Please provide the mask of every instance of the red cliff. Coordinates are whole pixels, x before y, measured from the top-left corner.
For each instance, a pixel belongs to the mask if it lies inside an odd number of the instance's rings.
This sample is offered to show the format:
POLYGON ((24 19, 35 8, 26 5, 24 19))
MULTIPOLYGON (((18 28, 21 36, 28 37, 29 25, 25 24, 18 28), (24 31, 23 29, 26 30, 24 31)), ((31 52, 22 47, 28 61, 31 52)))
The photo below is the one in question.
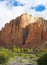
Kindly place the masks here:
POLYGON ((0 32, 0 45, 2 45, 8 48, 11 48, 15 45, 17 45, 21 47, 26 47, 34 49, 38 47, 42 47, 40 46, 45 45, 46 47, 47 43, 46 44, 47 40, 47 24, 46 20, 45 20, 41 18, 37 18, 27 14, 25 14, 21 15, 21 16, 16 18, 16 19, 11 20, 10 23, 5 24, 4 28, 2 28, 2 30, 0 32))

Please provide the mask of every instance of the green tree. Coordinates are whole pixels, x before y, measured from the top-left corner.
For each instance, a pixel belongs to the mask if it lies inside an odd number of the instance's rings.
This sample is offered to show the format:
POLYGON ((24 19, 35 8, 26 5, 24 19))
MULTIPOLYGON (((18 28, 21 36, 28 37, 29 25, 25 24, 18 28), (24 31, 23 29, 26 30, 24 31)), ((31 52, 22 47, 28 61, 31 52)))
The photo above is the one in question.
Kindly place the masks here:
POLYGON ((0 64, 4 64, 7 63, 8 59, 9 59, 9 55, 5 52, 0 52, 0 64))
POLYGON ((45 53, 41 55, 39 59, 37 60, 38 64, 39 65, 47 65, 47 52, 45 52, 45 53))

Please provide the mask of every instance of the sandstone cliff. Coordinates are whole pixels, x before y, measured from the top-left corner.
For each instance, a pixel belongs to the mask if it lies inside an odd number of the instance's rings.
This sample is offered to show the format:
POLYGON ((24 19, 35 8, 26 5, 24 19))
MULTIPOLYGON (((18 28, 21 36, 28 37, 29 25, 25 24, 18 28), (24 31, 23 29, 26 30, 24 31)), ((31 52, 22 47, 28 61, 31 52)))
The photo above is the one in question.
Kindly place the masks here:
POLYGON ((16 18, 16 19, 11 20, 10 23, 5 24, 4 28, 2 28, 2 30, 0 32, 0 45, 2 45, 8 48, 12 48, 14 45, 18 45, 20 47, 26 47, 34 49, 38 47, 42 47, 42 45, 45 45, 45 48, 47 48, 46 44, 47 46, 47 21, 41 18, 37 18, 27 14, 25 14, 21 15, 21 16, 16 18))

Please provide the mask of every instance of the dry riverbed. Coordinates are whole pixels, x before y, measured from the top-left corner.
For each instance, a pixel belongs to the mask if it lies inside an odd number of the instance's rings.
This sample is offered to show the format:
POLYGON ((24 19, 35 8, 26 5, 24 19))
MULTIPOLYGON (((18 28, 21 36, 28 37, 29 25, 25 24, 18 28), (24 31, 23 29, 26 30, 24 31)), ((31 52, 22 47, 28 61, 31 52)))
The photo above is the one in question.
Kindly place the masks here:
POLYGON ((19 56, 12 61, 13 62, 9 62, 5 65, 37 65, 37 63, 33 60, 35 59, 23 59, 23 57, 19 56))

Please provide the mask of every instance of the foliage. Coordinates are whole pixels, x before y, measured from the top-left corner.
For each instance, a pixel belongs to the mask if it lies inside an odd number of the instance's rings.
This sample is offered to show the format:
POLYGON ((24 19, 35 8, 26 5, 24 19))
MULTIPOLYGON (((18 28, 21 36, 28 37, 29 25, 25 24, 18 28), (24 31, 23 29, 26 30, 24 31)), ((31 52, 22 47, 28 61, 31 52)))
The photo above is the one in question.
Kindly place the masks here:
POLYGON ((26 53, 31 53, 29 52, 33 51, 28 48, 23 48, 22 47, 21 52, 26 53))
POLYGON ((0 51, 0 64, 3 64, 7 62, 9 58, 8 54, 3 52, 1 53, 0 51))
POLYGON ((3 64, 7 62, 9 58, 9 56, 8 51, 9 53, 8 49, 3 48, 5 47, 0 47, 0 64, 3 64))
POLYGON ((28 48, 20 48, 17 46, 16 46, 11 49, 7 49, 3 47, 0 47, 0 64, 5 64, 10 60, 13 58, 18 57, 16 56, 21 56, 26 59, 28 58, 32 59, 30 58, 35 58, 37 56, 32 54, 27 54, 33 52, 33 50, 28 48))
POLYGON ((47 52, 44 52, 37 61, 38 63, 38 65, 47 65, 47 52))
POLYGON ((27 59, 23 59, 25 58, 21 59, 22 64, 23 62, 28 63, 30 61, 27 59))
POLYGON ((3 47, 0 47, 0 64, 3 64, 7 63, 10 58, 15 56, 13 52, 12 54, 12 50, 9 50, 3 47))

